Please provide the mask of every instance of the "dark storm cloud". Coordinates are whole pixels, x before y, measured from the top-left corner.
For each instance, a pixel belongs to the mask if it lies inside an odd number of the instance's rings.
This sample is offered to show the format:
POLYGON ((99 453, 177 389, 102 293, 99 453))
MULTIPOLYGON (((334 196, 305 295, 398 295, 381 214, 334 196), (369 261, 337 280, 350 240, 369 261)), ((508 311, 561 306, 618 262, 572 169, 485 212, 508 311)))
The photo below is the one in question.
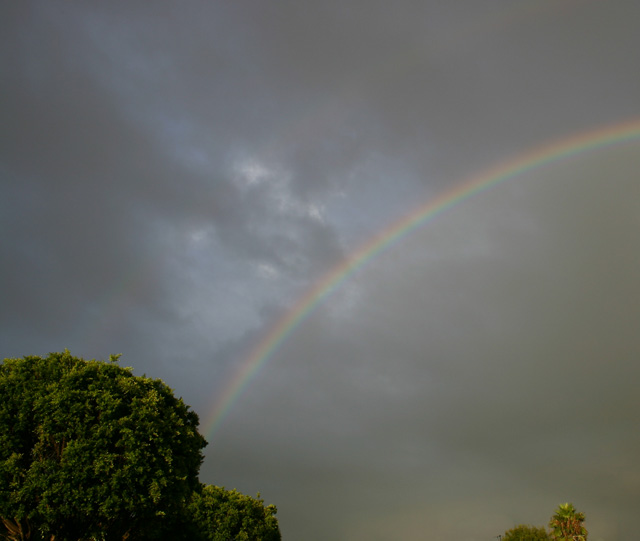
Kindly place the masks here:
MULTIPOLYGON (((602 100, 614 101, 627 115, 636 110, 636 83, 621 85, 615 82, 628 77, 633 23, 620 20, 620 12, 614 9, 604 13, 593 3, 577 6, 543 3, 532 9, 504 2, 481 6, 475 4, 415 3, 403 9, 390 10, 385 3, 367 3, 366 10, 354 4, 327 3, 308 6, 297 3, 279 4, 266 3, 246 10, 246 18, 251 21, 247 41, 260 44, 260 58, 280 96, 305 96, 304 110, 291 109, 300 117, 316 116, 315 133, 323 133, 328 116, 334 133, 346 125, 358 136, 361 148, 412 159, 415 173, 423 172, 425 156, 442 166, 465 165, 449 173, 463 174, 483 160, 488 163, 549 136, 550 124, 584 123, 585 128, 603 117, 602 100), (484 136, 483 145, 478 145, 478 133, 484 136)), ((281 143, 296 145, 285 136, 281 143)))
POLYGON ((550 515, 548 499, 571 499, 597 516, 594 535, 609 538, 633 526, 611 511, 618 505, 626 508, 639 481, 631 458, 640 443, 633 433, 638 406, 635 390, 640 373, 634 360, 640 351, 635 325, 640 309, 636 278, 640 265, 633 238, 637 228, 636 148, 529 175, 459 207, 377 259, 357 279, 367 291, 349 315, 348 327, 332 311, 317 310, 271 360, 260 379, 264 388, 254 387, 218 437, 240 438, 221 451, 213 450, 212 461, 228 463, 239 483, 251 486, 252 479, 295 476, 286 486, 311 495, 295 506, 289 520, 304 526, 306 506, 321 507, 328 498, 335 503, 335 523, 319 526, 318 539, 343 523, 341 538, 358 539, 420 538, 425 529, 443 537, 487 538, 500 523, 537 522, 544 525, 550 515), (255 453, 241 454, 243 430, 262 441, 255 453), (301 455, 311 458, 317 473, 297 471, 301 455), (467 519, 462 525, 452 518, 463 509, 467 519), (244 466, 256 462, 260 467, 243 476, 244 466), (602 179, 607 177, 610 189, 602 191, 602 179), (281 470, 277 456, 288 464, 281 470))
MULTIPOLYGON (((243 193, 234 182, 234 140, 251 129, 231 120, 244 101, 225 87, 215 69, 185 85, 189 75, 207 65, 184 68, 181 61, 192 49, 165 51, 162 28, 170 19, 161 19, 154 29, 140 12, 130 20, 117 20, 94 5, 71 12, 70 6, 35 5, 18 8, 5 22, 7 28, 5 53, 3 111, 5 126, 2 149, 5 186, 5 229, 12 244, 6 257, 23 262, 26 271, 10 276, 9 303, 22 306, 34 333, 48 333, 49 313, 36 307, 43 298, 48 306, 59 307, 58 332, 82 315, 87 303, 103 301, 103 295, 119 294, 122 286, 135 303, 146 307, 147 317, 170 318, 174 308, 165 304, 171 271, 184 274, 173 261, 194 234, 200 239, 200 248, 206 248, 212 234, 225 245, 230 257, 247 257, 276 266, 280 272, 301 272, 311 275, 320 262, 340 258, 340 248, 330 230, 320 221, 298 210, 298 201, 289 196, 287 185, 281 191, 289 206, 276 206, 262 193, 243 193), (164 85, 166 71, 175 70, 175 84, 164 85), (227 93, 230 98, 222 101, 216 92, 227 93), (190 139, 209 135, 196 142, 190 139)), ((213 257, 208 272, 215 278, 218 265, 213 257)), ((7 310, 7 327, 17 319, 7 310)))
MULTIPOLYGON (((637 115, 640 84, 635 56, 639 7, 635 2, 543 2, 527 5, 502 2, 249 2, 239 3, 13 2, 0 7, 0 116, 0 231, 3 260, 0 344, 6 357, 70 348, 73 353, 98 358, 121 351, 125 365, 164 379, 207 419, 210 405, 254 347, 316 280, 394 220, 471 175, 540 144, 637 115)), ((638 146, 630 143, 536 170, 460 206, 374 259, 317 308, 281 346, 241 396, 210 443, 202 480, 262 494, 278 505, 284 536, 296 539, 391 539, 396 538, 487 539, 518 522, 546 523, 556 504, 571 499, 587 515, 594 540, 630 538, 638 484, 636 421, 638 286, 638 146)))

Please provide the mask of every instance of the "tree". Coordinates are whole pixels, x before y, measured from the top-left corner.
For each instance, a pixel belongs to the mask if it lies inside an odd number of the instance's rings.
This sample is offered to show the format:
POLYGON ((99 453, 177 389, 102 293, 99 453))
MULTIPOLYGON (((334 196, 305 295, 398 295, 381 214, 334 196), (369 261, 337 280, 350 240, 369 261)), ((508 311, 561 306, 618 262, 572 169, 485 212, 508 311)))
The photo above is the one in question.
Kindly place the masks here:
POLYGON ((583 524, 585 517, 584 513, 578 512, 575 508, 572 503, 565 503, 558 506, 557 510, 551 519, 549 525, 552 530, 552 539, 559 541, 586 541, 588 533, 583 524))
POLYGON ((507 531, 502 537, 502 541, 550 541, 551 539, 549 535, 545 529, 527 525, 519 525, 507 531))
POLYGON ((197 477, 206 440, 197 432, 198 418, 161 380, 134 376, 130 368, 119 367, 116 356, 111 356, 110 362, 88 361, 73 357, 67 352, 51 353, 48 357, 30 356, 19 359, 5 359, 0 369, 0 519, 5 530, 4 537, 10 540, 45 539, 58 541, 92 539, 149 539, 159 536, 163 526, 182 510, 199 484, 197 477))
POLYGON ((277 510, 274 505, 265 506, 259 494, 254 499, 234 490, 229 491, 221 487, 210 485, 204 485, 200 491, 194 493, 187 510, 188 519, 195 530, 192 534, 192 539, 197 539, 203 541, 280 541, 281 537, 278 522, 275 516, 277 510))

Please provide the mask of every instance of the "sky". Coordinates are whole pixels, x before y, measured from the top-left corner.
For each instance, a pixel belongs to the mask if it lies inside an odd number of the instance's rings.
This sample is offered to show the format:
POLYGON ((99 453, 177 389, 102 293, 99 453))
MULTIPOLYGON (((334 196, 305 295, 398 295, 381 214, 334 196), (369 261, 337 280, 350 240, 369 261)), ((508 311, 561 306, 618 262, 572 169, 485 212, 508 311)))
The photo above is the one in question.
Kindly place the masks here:
POLYGON ((640 73, 638 66, 640 4, 634 0, 557 0, 359 1, 26 1, 0 6, 0 239, 2 254, 0 298, 0 358, 42 355, 67 348, 77 357, 103 359, 121 352, 121 365, 163 380, 198 413, 208 443, 200 480, 238 490, 277 505, 283 539, 308 541, 489 540, 520 523, 545 526, 558 504, 569 501, 586 514, 591 541, 635 539, 640 498, 640 332, 640 176, 640 73), (508 163, 523 166, 499 182, 488 182, 508 163), (427 212, 438 200, 451 203, 436 214, 427 212), (425 218, 408 229, 410 216, 425 218))

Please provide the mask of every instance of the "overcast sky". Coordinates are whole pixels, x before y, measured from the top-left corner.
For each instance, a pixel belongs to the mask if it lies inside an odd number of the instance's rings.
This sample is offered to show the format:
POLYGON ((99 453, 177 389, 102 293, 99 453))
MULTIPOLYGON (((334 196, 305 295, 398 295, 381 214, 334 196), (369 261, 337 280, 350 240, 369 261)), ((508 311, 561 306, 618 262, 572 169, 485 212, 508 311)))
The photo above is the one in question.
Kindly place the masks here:
MULTIPOLYGON (((0 299, 0 358, 69 350, 75 355, 100 359, 122 352, 121 364, 165 381, 205 420, 253 351, 316 282, 396 220, 494 166, 542 145, 639 118, 640 110, 640 3, 634 0, 250 1, 63 2, 4 1, 0 9, 0 236, 2 260, 0 299)), ((340 284, 284 340, 240 394, 209 440, 200 480, 237 489, 276 504, 283 537, 290 541, 489 540, 521 522, 545 526, 558 503, 571 501, 586 514, 591 541, 637 539, 640 502, 640 247, 640 139, 592 150, 529 171, 462 202, 397 241, 340 284)))

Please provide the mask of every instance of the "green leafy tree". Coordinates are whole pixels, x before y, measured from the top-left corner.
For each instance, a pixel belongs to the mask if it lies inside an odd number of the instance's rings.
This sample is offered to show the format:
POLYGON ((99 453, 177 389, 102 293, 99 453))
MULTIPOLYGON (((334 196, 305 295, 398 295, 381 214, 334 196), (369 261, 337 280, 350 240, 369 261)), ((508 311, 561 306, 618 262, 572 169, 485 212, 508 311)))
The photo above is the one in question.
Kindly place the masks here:
POLYGON ((559 541, 586 541, 588 533, 583 524, 585 517, 584 513, 578 512, 571 502, 559 505, 551 519, 549 525, 552 530, 552 539, 559 541))
POLYGON ((245 495, 235 490, 226 490, 222 487, 210 485, 204 485, 200 491, 194 493, 187 510, 191 530, 191 539, 202 541, 280 541, 281 537, 278 522, 275 516, 277 510, 274 505, 265 505, 259 494, 254 498, 245 495))
POLYGON ((82 540, 149 539, 159 536, 164 524, 180 513, 199 484, 197 477, 206 440, 197 432, 198 418, 161 380, 134 376, 129 368, 120 367, 114 355, 109 362, 89 361, 73 357, 66 351, 45 357, 31 356, 20 359, 5 359, 0 368, 0 528, 7 540, 47 539, 51 541, 82 540))
POLYGON ((502 541, 550 541, 551 538, 545 529, 527 525, 519 525, 507 531, 506 531, 502 537, 502 541))

